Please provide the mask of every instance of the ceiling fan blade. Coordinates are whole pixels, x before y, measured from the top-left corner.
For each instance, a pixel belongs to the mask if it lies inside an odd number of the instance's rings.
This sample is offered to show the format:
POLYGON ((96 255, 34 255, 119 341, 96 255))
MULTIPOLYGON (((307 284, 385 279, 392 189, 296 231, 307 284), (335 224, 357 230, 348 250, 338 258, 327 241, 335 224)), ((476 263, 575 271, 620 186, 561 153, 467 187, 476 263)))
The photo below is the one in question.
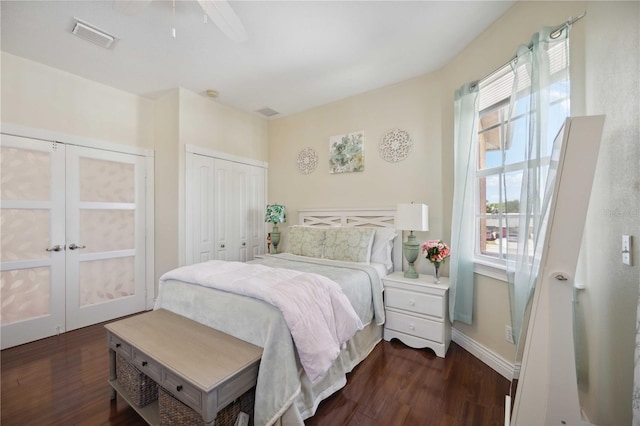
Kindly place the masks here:
POLYGON ((242 23, 227 1, 223 0, 198 0, 198 1, 205 12, 209 17, 218 27, 221 31, 231 39, 237 42, 242 42, 247 40, 248 36, 242 23))
POLYGON ((113 8, 117 11, 123 14, 128 15, 133 15, 148 5, 152 0, 113 0, 113 8))

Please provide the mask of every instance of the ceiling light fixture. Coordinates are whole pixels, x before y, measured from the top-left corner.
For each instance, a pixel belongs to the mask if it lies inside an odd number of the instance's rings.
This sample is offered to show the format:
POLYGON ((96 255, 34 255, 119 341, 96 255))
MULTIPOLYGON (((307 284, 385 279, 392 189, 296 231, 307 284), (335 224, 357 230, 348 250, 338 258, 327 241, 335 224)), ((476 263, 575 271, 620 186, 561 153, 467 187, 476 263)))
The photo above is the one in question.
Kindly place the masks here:
POLYGON ((116 40, 116 37, 93 25, 74 17, 74 24, 71 31, 72 33, 80 38, 98 45, 107 49, 111 47, 116 40))
POLYGON ((219 92, 217 90, 209 89, 206 91, 207 96, 211 97, 215 97, 214 98, 219 96, 219 92))

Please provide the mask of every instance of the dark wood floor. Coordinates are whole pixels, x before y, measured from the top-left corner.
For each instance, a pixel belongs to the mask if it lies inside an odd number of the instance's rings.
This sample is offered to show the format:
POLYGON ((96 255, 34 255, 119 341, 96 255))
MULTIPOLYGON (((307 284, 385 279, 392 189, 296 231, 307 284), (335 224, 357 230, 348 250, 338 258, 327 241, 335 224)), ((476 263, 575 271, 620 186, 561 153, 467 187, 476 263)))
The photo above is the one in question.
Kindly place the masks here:
MULTIPOLYGON (((504 396, 509 392, 509 382, 453 342, 445 359, 438 358, 430 350, 415 350, 395 341, 380 343, 368 358, 349 375, 346 387, 321 403, 315 416, 307 421, 307 425, 500 425, 504 423, 504 396)), ((108 369, 108 354, 103 323, 2 351, 1 355, 1 422, 3 426, 18 425, 145 425, 144 421, 120 397, 115 401, 109 400, 108 369)))

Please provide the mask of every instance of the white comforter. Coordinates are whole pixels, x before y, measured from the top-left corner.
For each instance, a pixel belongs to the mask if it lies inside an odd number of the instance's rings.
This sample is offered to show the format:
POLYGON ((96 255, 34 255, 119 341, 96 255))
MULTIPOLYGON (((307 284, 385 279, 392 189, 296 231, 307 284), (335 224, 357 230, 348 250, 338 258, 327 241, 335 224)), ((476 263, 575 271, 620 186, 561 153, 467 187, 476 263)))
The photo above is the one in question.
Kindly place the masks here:
POLYGON ((317 274, 278 268, 271 268, 263 265, 221 261, 216 260, 178 268, 168 272, 160 278, 160 283, 169 280, 180 280, 262 300, 280 309, 296 345, 301 363, 311 382, 316 383, 321 379, 338 356, 341 348, 363 325, 340 286, 328 278, 317 274))

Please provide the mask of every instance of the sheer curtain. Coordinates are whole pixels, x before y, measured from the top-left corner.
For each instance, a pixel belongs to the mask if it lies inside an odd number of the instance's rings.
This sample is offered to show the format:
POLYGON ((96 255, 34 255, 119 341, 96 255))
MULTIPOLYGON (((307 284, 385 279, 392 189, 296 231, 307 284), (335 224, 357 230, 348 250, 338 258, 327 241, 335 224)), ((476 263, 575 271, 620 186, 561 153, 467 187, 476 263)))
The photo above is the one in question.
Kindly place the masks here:
MULTIPOLYGON (((524 312, 538 274, 551 195, 554 187, 557 164, 552 158, 552 152, 559 152, 559 146, 554 146, 554 140, 561 144, 561 138, 555 138, 569 113, 569 57, 568 40, 569 26, 560 27, 544 27, 532 37, 531 45, 519 47, 515 57, 510 63, 513 80, 507 125, 507 135, 501 147, 501 181, 502 200, 519 203, 518 212, 505 214, 505 227, 510 233, 504 236, 513 333, 516 344, 520 334, 524 312)), ((454 174, 455 178, 452 217, 450 279, 450 319, 471 324, 473 315, 473 271, 476 243, 476 187, 475 178, 478 154, 479 82, 469 82, 455 92, 454 174)))
POLYGON ((474 220, 475 214, 474 197, 475 173, 477 153, 478 111, 479 86, 477 82, 471 82, 464 85, 455 93, 454 112, 455 116, 454 141, 454 185, 451 239, 449 311, 451 321, 457 320, 472 325, 473 303, 473 269, 475 224, 474 220))
MULTIPOLYGON (((503 173, 503 190, 508 191, 514 180, 521 179, 519 198, 519 212, 515 215, 506 214, 506 223, 508 231, 517 230, 517 243, 514 248, 508 241, 507 260, 507 273, 511 303, 512 329, 517 344, 522 327, 524 313, 538 276, 546 230, 546 226, 557 169, 557 158, 563 138, 557 136, 569 112, 569 104, 568 27, 560 31, 550 27, 544 27, 534 35, 530 45, 520 47, 512 64, 514 76, 512 92, 510 101, 506 143, 512 147, 523 147, 522 153, 516 153, 516 160, 506 155, 507 150, 503 150, 503 166, 508 170, 521 161, 520 173, 503 173)), ((504 200, 513 199, 514 194, 505 194, 504 200)))

